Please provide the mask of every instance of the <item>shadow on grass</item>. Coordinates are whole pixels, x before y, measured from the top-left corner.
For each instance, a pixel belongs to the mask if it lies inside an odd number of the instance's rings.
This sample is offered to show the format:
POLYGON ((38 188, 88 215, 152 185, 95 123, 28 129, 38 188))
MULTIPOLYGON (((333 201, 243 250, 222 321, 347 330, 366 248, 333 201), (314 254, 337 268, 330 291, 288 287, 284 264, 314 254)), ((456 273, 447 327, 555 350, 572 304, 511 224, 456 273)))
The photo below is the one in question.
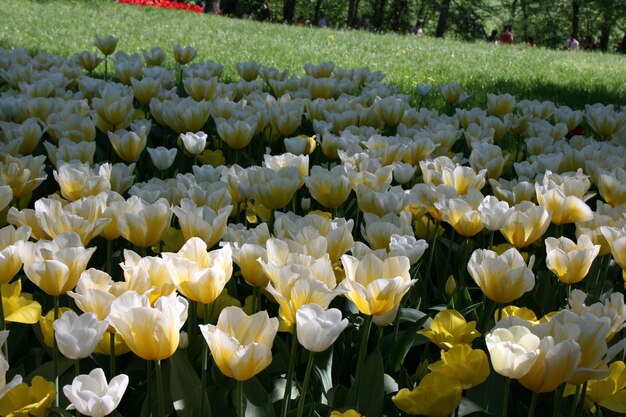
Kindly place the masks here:
POLYGON ((538 81, 531 83, 521 83, 515 80, 499 80, 488 85, 481 85, 477 83, 464 85, 468 92, 469 91, 478 93, 483 92, 483 97, 477 98, 481 106, 483 102, 486 104, 486 93, 510 93, 516 96, 518 101, 525 99, 543 101, 547 100, 552 101, 557 105, 567 105, 576 109, 584 109, 585 105, 597 103, 620 105, 626 104, 626 83, 617 89, 612 89, 607 86, 590 85, 589 87, 579 84, 558 84, 546 81, 538 81))

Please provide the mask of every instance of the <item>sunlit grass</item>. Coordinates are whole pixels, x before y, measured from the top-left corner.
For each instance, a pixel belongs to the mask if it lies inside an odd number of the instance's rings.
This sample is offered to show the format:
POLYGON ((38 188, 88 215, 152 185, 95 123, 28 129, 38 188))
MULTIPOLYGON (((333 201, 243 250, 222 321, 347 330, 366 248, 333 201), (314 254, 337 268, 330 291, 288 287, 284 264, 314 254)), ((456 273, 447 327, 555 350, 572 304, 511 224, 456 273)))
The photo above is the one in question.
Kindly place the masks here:
POLYGON ((110 0, 3 0, 0 9, 3 24, 0 28, 0 45, 9 48, 20 47, 68 56, 84 49, 93 50, 92 42, 95 35, 115 34, 120 40, 118 48, 130 53, 154 46, 159 46, 171 52, 171 44, 192 45, 198 49, 198 60, 213 60, 225 65, 225 77, 236 78, 235 63, 254 59, 265 65, 289 70, 301 76, 305 62, 318 63, 328 60, 343 68, 369 67, 387 74, 385 81, 398 85, 403 92, 411 92, 416 83, 436 85, 459 81, 470 94, 468 105, 484 106, 486 93, 508 92, 522 99, 549 100, 581 109, 585 104, 599 102, 620 104, 626 102, 626 57, 612 54, 571 53, 531 48, 520 45, 505 47, 478 42, 471 44, 456 41, 391 34, 379 35, 357 31, 291 27, 277 24, 267 24, 187 12, 117 4, 110 0))

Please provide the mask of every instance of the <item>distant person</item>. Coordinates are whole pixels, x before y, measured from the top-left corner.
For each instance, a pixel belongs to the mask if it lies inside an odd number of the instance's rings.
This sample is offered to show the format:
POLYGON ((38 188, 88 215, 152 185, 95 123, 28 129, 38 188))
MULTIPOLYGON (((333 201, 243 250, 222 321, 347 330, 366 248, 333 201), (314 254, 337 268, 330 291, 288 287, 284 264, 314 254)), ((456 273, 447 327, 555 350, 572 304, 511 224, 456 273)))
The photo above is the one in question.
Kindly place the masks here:
POLYGON ((565 49, 571 51, 575 51, 579 49, 580 45, 574 34, 572 33, 569 38, 565 41, 564 45, 565 49))
POLYGON ((525 43, 527 45, 531 47, 535 47, 536 45, 536 43, 533 37, 527 37, 525 43))
POLYGON ((370 30, 371 26, 369 19, 367 17, 363 17, 357 25, 357 28, 363 30, 370 30))
POLYGON ((502 44, 512 44, 514 41, 514 37, 511 31, 511 26, 509 25, 505 25, 499 37, 499 43, 502 44))
POLYGON ((307 27, 311 25, 311 21, 303 16, 301 14, 296 20, 296 25, 299 26, 303 27, 307 27))
POLYGON ((487 39, 488 42, 494 44, 498 43, 498 31, 494 29, 495 30, 492 30, 491 34, 487 39))
POLYGON ((594 35, 588 35, 585 39, 582 46, 582 49, 589 51, 594 51, 598 48, 597 39, 594 35))
POLYGON ((249 6, 243 16, 244 19, 252 20, 256 20, 257 18, 257 16, 255 12, 253 7, 249 6))
POLYGON ((418 36, 423 36, 424 34, 423 27, 424 23, 423 19, 418 19, 416 23, 411 29, 410 33, 413 35, 418 36))
POLYGON ((259 20, 264 21, 271 22, 272 20, 272 16, 270 8, 268 2, 265 0, 261 3, 259 14, 258 13, 259 20))
POLYGON ((326 16, 324 11, 321 11, 316 23, 317 26, 322 28, 326 28, 329 26, 329 22, 327 16, 326 16))
POLYGON ((220 0, 213 0, 209 2, 210 7, 208 11, 212 14, 221 14, 220 4, 220 0))

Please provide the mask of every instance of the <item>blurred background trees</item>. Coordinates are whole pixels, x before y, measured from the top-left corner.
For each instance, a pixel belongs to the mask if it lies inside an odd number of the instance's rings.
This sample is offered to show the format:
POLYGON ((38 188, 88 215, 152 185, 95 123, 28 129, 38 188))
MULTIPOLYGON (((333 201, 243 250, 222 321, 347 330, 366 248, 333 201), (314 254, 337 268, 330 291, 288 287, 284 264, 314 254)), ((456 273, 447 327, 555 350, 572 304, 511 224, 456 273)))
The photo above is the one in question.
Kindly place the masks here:
MULTIPOLYGON (((269 0, 274 20, 279 22, 294 23, 300 16, 315 22, 323 11, 333 27, 363 29, 378 31, 408 32, 418 19, 424 19, 424 31, 428 36, 453 37, 470 41, 486 39, 492 30, 500 31, 504 24, 510 24, 517 42, 521 42, 531 38, 539 45, 554 48, 561 48, 565 39, 572 33, 583 43, 586 38, 595 37, 598 48, 604 51, 613 49, 622 39, 626 32, 626 1, 622 0, 269 0)), ((258 8, 259 0, 221 0, 222 13, 241 17, 248 11, 258 8)))

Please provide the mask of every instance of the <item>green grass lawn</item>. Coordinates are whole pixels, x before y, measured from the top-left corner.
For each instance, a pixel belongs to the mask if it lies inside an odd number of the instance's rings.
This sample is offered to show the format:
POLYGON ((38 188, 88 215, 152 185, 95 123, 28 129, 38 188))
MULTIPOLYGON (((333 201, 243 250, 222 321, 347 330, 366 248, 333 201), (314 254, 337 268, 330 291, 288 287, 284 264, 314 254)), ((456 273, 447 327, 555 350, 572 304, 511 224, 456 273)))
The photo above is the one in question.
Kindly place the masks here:
MULTIPOLYGON (((391 34, 380 35, 358 31, 292 27, 278 24, 267 24, 187 12, 117 4, 110 0, 1 0, 0 5, 0 46, 7 48, 22 47, 67 56, 86 49, 93 50, 93 40, 96 34, 103 35, 113 34, 121 38, 117 48, 132 53, 158 45, 171 53, 171 44, 192 45, 198 49, 198 60, 214 60, 225 65, 225 76, 236 78, 235 63, 254 59, 264 65, 290 70, 299 75, 303 74, 303 64, 332 60, 338 67, 349 68, 366 66, 387 74, 385 81, 397 84, 403 92, 411 92, 415 82, 436 85, 458 81, 471 96, 467 105, 485 106, 486 93, 511 93, 522 99, 550 100, 577 108, 596 102, 626 104, 626 57, 612 54, 554 51, 522 46, 498 46, 480 42, 471 44, 456 41, 391 34)), ((431 105, 439 105, 440 100, 433 100, 431 105)))

